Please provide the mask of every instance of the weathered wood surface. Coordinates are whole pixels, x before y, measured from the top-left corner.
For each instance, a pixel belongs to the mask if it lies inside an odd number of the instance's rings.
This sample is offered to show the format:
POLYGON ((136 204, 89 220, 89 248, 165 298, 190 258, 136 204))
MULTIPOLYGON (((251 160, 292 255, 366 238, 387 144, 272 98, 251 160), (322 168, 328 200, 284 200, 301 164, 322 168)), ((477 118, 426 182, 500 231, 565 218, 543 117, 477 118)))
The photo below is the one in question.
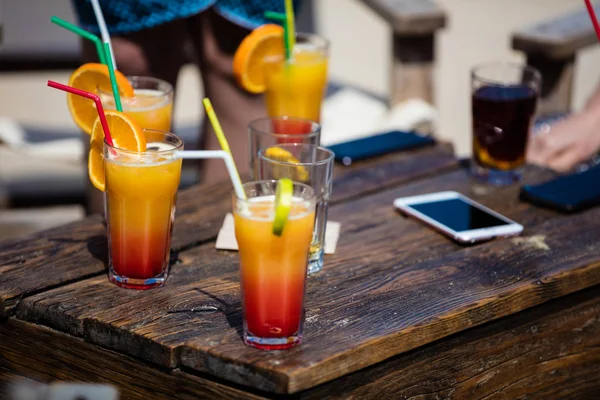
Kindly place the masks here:
MULTIPOLYGON (((596 287, 564 297, 512 316, 462 332, 449 338, 392 358, 386 361, 296 395, 295 399, 380 398, 454 398, 458 399, 493 398, 598 398, 600 394, 597 379, 600 369, 600 288, 596 287)), ((256 399, 270 396, 265 393, 248 393, 179 370, 162 371, 135 359, 94 346, 79 339, 11 318, 0 327, 0 395, 2 391, 2 383, 13 382, 19 373, 42 383, 56 380, 107 383, 118 386, 122 399, 165 398, 183 399, 200 398, 256 399)))
POLYGON ((600 399, 598 380, 600 373, 600 286, 591 289, 558 299, 515 315, 475 328, 441 341, 393 358, 387 361, 302 393, 297 399, 330 399, 335 398, 388 399, 600 399))
POLYGON ((13 382, 20 376, 24 376, 35 381, 48 383, 56 380, 89 382, 110 384, 118 387, 121 400, 134 399, 186 399, 242 399, 249 400, 262 399, 262 396, 256 395, 197 376, 193 376, 179 371, 167 371, 114 352, 100 348, 76 338, 38 326, 11 318, 0 325, 0 382, 13 382))
MULTIPOLYGON (((170 368, 182 366, 262 390, 283 393, 294 393, 331 380, 452 334, 590 286, 600 283, 600 264, 596 249, 600 246, 600 208, 575 216, 561 215, 518 202, 518 186, 493 190, 472 184, 463 171, 454 171, 332 207, 331 218, 342 221, 344 228, 337 254, 328 258, 323 272, 308 279, 306 341, 301 347, 283 353, 265 353, 243 346, 239 336, 241 325, 239 284, 237 274, 237 253, 215 251, 212 243, 180 253, 181 263, 174 267, 167 286, 159 291, 137 292, 116 289, 102 276, 25 299, 19 306, 17 316, 83 337, 88 341, 170 368), (445 189, 455 189, 471 196, 524 224, 527 228, 522 238, 495 241, 471 247, 458 246, 411 219, 405 219, 396 214, 391 205, 395 197, 445 189), (217 312, 206 312, 212 306, 217 312)), ((534 171, 531 181, 548 178, 542 171, 534 171)))
MULTIPOLYGON (((69 283, 105 273, 106 245, 105 229, 101 217, 95 216, 75 223, 35 234, 23 239, 0 242, 0 318, 11 314, 19 300, 25 296, 69 283)), ((458 165, 452 154, 451 147, 445 143, 412 152, 398 152, 373 160, 356 163, 349 167, 336 167, 332 203, 343 202, 372 192, 384 187, 391 187, 420 177, 454 168, 458 165)), ((230 184, 220 184, 213 185, 200 185, 184 191, 179 195, 172 244, 175 259, 180 251, 200 244, 215 239, 222 224, 224 215, 231 210, 230 200, 231 190, 230 184)))
MULTIPOLYGON (((550 20, 538 23, 515 32, 512 37, 512 45, 513 49, 522 51, 528 54, 541 55, 550 59, 568 59, 575 55, 575 53, 583 48, 597 43, 597 38, 589 16, 585 7, 582 3, 580 8, 573 12, 550 20)), ((600 6, 596 5, 595 10, 597 15, 600 15, 600 6)))
POLYGON ((363 2, 381 17, 390 24, 394 32, 406 34, 429 34, 445 26, 446 20, 445 14, 432 0, 363 0, 363 2))

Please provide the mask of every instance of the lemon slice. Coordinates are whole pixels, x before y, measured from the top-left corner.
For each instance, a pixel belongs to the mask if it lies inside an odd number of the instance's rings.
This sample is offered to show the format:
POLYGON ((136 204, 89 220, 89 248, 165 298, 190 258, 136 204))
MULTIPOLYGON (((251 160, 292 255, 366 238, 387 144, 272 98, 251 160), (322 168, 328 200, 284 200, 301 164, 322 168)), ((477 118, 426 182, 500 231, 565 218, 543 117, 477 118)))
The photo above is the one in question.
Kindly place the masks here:
POLYGON ((288 178, 278 179, 276 190, 275 199, 275 215, 272 228, 273 235, 281 236, 291 211, 293 195, 293 183, 291 179, 288 178))
MULTIPOLYGON (((273 169, 273 178, 277 179, 286 178, 301 182, 307 182, 309 179, 309 174, 305 167, 299 165, 295 166, 291 165, 276 165, 272 167, 273 169)), ((293 164, 298 164, 301 162, 288 151, 278 147, 270 147, 265 150, 265 156, 273 160, 293 164)))

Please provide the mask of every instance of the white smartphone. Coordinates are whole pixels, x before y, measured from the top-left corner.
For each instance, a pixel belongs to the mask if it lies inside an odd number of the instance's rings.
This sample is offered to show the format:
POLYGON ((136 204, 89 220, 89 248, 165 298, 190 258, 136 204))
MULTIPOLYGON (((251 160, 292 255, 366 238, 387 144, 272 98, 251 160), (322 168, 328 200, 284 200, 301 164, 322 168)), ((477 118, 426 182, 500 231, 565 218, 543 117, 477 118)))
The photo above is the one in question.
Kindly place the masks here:
POLYGON ((451 191, 445 191, 429 194, 400 198, 394 200, 394 206, 402 212, 416 218, 461 243, 473 243, 498 237, 506 237, 518 235, 523 231, 523 226, 457 192, 451 191))

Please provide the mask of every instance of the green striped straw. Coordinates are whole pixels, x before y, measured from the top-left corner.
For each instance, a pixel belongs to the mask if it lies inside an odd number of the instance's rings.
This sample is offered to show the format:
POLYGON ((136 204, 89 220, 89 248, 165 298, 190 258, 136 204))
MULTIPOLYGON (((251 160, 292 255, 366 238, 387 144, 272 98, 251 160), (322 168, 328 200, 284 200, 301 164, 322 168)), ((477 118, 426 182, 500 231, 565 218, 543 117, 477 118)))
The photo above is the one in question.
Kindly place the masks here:
POLYGON ((50 20, 53 23, 74 33, 94 43, 95 45, 100 63, 107 65, 104 49, 102 42, 99 37, 88 32, 56 16, 52 16, 50 20))
POLYGON ((107 41, 104 44, 104 49, 107 63, 106 64, 108 68, 110 77, 115 104, 116 111, 123 112, 119 91, 116 80, 115 71, 113 65, 112 57, 110 49, 110 45, 107 41))
POLYGON ((285 14, 271 11, 266 11, 264 14, 265 18, 275 21, 279 23, 283 26, 284 30, 284 44, 285 56, 286 60, 290 60, 292 56, 292 50, 289 42, 286 38, 289 36, 288 32, 288 28, 287 19, 285 14))

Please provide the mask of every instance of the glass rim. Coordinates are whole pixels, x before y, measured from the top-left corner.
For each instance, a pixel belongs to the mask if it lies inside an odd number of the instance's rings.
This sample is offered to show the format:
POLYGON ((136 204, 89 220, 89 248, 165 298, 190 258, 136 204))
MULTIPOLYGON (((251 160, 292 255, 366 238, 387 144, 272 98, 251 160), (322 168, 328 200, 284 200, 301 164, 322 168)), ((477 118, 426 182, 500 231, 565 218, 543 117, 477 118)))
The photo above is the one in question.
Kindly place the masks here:
POLYGON ((258 158, 273 164, 283 166, 320 166, 332 163, 335 156, 335 153, 329 149, 321 146, 311 144, 301 143, 290 143, 286 144, 278 144, 264 148, 258 150, 258 158), (276 147, 285 149, 291 147, 313 147, 317 150, 328 154, 327 157, 321 160, 312 162, 293 162, 277 160, 264 155, 264 151, 272 147, 276 147))
POLYGON ((325 37, 315 33, 303 32, 296 32, 296 38, 305 38, 309 40, 314 40, 318 43, 314 43, 318 46, 321 47, 327 52, 328 52, 331 45, 331 41, 325 37))
MULTIPOLYGON (((303 198, 303 200, 309 201, 314 204, 316 204, 316 193, 314 189, 310 185, 300 182, 292 180, 293 186, 296 187, 301 187, 308 191, 311 197, 307 198, 303 198)), ((262 185, 267 184, 272 185, 276 188, 278 180, 274 179, 267 179, 263 180, 256 180, 243 183, 242 187, 246 195, 248 193, 246 189, 253 185, 262 185)), ((248 197, 245 199, 238 197, 235 190, 233 190, 232 193, 237 202, 242 202, 247 204, 251 204, 250 197, 248 197)))
POLYGON ((157 130, 153 129, 143 128, 142 131, 145 132, 153 132, 162 134, 166 137, 170 137, 175 138, 178 142, 177 146, 175 146, 171 149, 162 150, 156 151, 146 151, 142 152, 120 148, 112 145, 106 142, 106 139, 104 139, 104 146, 111 150, 115 151, 122 154, 127 154, 131 155, 142 156, 166 154, 176 151, 181 150, 184 144, 182 139, 174 133, 165 131, 157 130))
MULTIPOLYGON (((170 96, 173 92, 173 85, 166 81, 158 78, 148 76, 132 75, 125 76, 129 82, 133 84, 135 81, 144 82, 151 82, 156 83, 157 89, 148 89, 151 90, 155 90, 160 93, 160 97, 165 97, 170 96), (163 90, 161 89, 161 85, 165 89, 163 90)), ((97 89, 99 94, 107 95, 112 96, 112 86, 110 91, 105 91, 98 87, 97 89)), ((125 96, 120 96, 126 98, 132 98, 125 96)))
POLYGON ((479 63, 471 68, 471 79, 495 86, 520 86, 520 84, 508 84, 495 79, 486 78, 478 75, 478 72, 484 69, 493 67, 506 68, 515 70, 517 69, 531 73, 537 82, 541 84, 542 76, 539 70, 529 65, 517 62, 507 61, 489 61, 487 62, 479 63))
MULTIPOLYGON (((329 52, 331 44, 331 41, 323 36, 319 35, 315 33, 301 32, 296 32, 296 41, 298 44, 298 38, 308 43, 313 44, 316 48, 314 52, 317 53, 322 53, 322 59, 326 59, 329 58, 329 52)), ((272 63, 279 62, 284 60, 288 63, 294 64, 296 62, 294 59, 286 60, 284 55, 278 54, 280 55, 273 55, 265 56, 263 60, 267 63, 272 63)))
POLYGON ((250 121, 247 126, 250 132, 262 135, 266 135, 281 139, 292 138, 300 136, 311 138, 321 134, 321 125, 317 122, 309 119, 289 116, 278 116, 276 117, 263 117, 250 121), (299 133, 291 134, 271 132, 271 131, 256 127, 260 123, 266 121, 272 122, 275 121, 295 121, 305 123, 310 123, 311 129, 309 133, 299 133))

